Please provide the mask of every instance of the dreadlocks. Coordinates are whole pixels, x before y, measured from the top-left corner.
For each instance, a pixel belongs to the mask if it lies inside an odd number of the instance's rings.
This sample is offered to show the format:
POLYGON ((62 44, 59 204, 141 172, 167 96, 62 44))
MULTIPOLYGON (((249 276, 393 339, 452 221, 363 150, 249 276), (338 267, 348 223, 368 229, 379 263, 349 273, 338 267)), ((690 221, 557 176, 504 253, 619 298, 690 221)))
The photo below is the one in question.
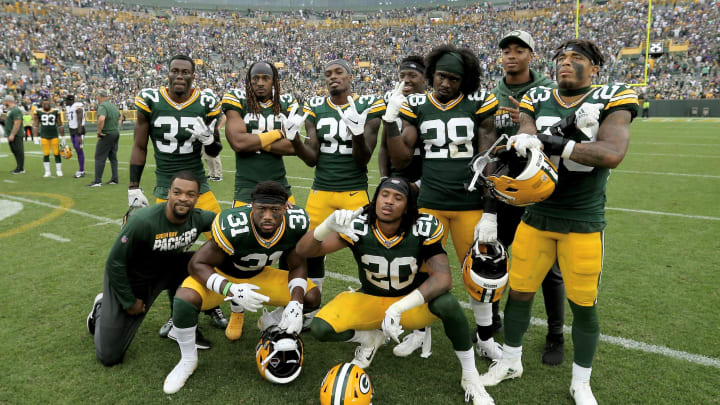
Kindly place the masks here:
POLYGON ((248 69, 246 77, 246 100, 249 112, 253 114, 260 114, 261 109, 251 83, 251 72, 254 66, 259 63, 263 63, 269 65, 272 71, 273 88, 272 101, 272 108, 274 116, 278 117, 281 113, 280 96, 280 85, 279 74, 274 64, 262 61, 258 61, 253 63, 248 69))
POLYGON ((462 63, 464 71, 462 75, 462 82, 459 91, 466 95, 474 93, 479 87, 481 70, 478 57, 469 49, 465 48, 458 48, 449 44, 445 44, 432 49, 425 59, 425 77, 432 86, 437 63, 446 53, 458 53, 462 59, 462 63))
POLYGON ((384 183, 392 180, 405 182, 403 186, 409 190, 409 194, 407 196, 407 203, 398 232, 400 234, 410 231, 413 225, 417 220, 419 216, 419 213, 417 205, 417 196, 414 190, 404 178, 395 176, 386 179, 381 182, 376 189, 371 202, 364 207, 363 213, 367 214, 368 218, 368 223, 372 226, 376 225, 377 217, 376 208, 377 200, 384 183))

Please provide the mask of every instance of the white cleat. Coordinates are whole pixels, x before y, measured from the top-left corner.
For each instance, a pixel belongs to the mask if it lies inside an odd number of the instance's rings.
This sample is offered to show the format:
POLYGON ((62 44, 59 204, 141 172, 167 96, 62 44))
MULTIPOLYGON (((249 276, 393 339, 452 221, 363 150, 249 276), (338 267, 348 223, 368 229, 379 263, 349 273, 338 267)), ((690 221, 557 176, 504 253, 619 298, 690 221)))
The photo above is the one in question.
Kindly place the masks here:
POLYGON ((378 349, 385 341, 385 336, 381 330, 373 330, 369 331, 356 331, 355 341, 360 342, 360 344, 356 349, 354 358, 351 363, 359 366, 360 368, 365 369, 369 367, 378 349))
POLYGON ((483 341, 478 338, 475 348, 476 352, 480 358, 484 357, 494 361, 501 359, 503 355, 502 347, 499 343, 495 342, 493 337, 491 337, 487 340, 483 341))
POLYGON ((198 360, 185 360, 181 359, 179 363, 175 367, 168 375, 165 380, 163 385, 163 389, 166 394, 173 394, 179 391, 183 387, 190 376, 192 375, 198 364, 198 360))
POLYGON ((51 173, 48 171, 46 171, 43 176, 43 178, 47 178, 51 177, 51 173))
POLYGON ((485 389, 480 380, 480 375, 476 372, 471 373, 463 373, 461 381, 461 385, 465 392, 465 402, 472 402, 473 405, 494 405, 495 403, 493 399, 485 389))
POLYGON ((279 324, 282 319, 282 315, 285 308, 281 306, 272 311, 268 312, 264 306, 263 309, 263 314, 259 318, 257 322, 258 329, 263 332, 270 328, 279 324))
POLYGON ((61 170, 57 170, 56 173, 57 177, 61 177, 63 176, 63 172, 61 170))
POLYGON ((504 380, 517 378, 522 376, 523 370, 521 358, 510 359, 512 358, 503 357, 499 360, 494 361, 490 366, 488 372, 480 376, 481 385, 487 386, 495 386, 504 380))
POLYGON ((589 381, 576 381, 571 383, 570 389, 570 393, 574 400, 576 405, 597 405, 598 403, 595 398, 592 392, 589 381))
POLYGON ((431 340, 430 327, 426 327, 426 330, 415 330, 404 337, 403 341, 393 348, 393 354, 398 357, 406 357, 408 356, 418 349, 422 349, 421 357, 426 358, 431 355, 431 340))

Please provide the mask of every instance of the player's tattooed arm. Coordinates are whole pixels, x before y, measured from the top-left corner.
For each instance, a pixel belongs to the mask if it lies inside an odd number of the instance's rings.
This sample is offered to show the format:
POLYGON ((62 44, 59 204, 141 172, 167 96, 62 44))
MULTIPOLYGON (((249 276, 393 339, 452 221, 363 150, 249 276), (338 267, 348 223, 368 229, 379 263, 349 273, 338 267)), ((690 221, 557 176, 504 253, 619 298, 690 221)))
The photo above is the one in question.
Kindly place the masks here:
POLYGON ((292 144, 296 154, 304 163, 310 167, 313 167, 317 165, 319 154, 319 142, 317 136, 317 131, 314 123, 309 120, 305 120, 305 126, 307 138, 304 143, 301 139, 301 136, 297 136, 293 139, 292 144))
POLYGON ((136 123, 134 129, 134 140, 131 153, 130 162, 131 169, 134 166, 140 166, 140 174, 137 179, 134 178, 130 180, 129 187, 131 188, 135 188, 139 187, 140 177, 141 174, 146 162, 147 152, 147 146, 149 138, 150 124, 144 114, 137 114, 136 119, 136 123))
POLYGON ((384 129, 387 140, 388 152, 393 166, 397 168, 404 168, 408 166, 412 159, 414 151, 414 146, 418 136, 417 128, 403 119, 402 124, 402 136, 397 136, 398 128, 394 125, 384 125, 384 129))
POLYGON ((537 130, 536 126, 535 119, 523 112, 520 112, 519 121, 519 128, 517 132, 519 134, 536 134, 537 130))
POLYGON ((352 136, 352 154, 354 159, 358 165, 367 165, 371 158, 377 141, 377 137, 380 125, 380 118, 376 118, 367 121, 364 128, 364 132, 362 136, 352 136))
POLYGON ((419 286, 418 289, 425 299, 425 302, 429 302, 433 299, 450 290, 452 285, 452 277, 450 271, 449 262, 447 254, 443 252, 431 256, 426 262, 429 275, 428 279, 419 286))
POLYGON ((630 137, 629 128, 631 120, 631 112, 624 110, 619 110, 611 113, 603 120, 598 130, 596 142, 576 143, 569 158, 578 163, 593 167, 616 168, 623 159, 627 151, 630 137))

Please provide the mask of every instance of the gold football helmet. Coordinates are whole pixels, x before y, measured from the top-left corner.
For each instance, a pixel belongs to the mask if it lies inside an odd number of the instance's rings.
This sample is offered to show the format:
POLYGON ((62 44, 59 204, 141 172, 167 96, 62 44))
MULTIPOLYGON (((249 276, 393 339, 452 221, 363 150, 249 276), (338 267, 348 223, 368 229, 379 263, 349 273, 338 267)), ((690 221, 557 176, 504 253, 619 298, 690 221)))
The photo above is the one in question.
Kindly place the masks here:
POLYGON ((356 365, 349 363, 342 363, 333 367, 326 375, 321 385, 320 396, 320 405, 370 405, 372 400, 373 390, 372 385, 368 376, 363 369, 356 365))
POLYGON ((492 195, 497 199, 513 206, 527 206, 547 199, 553 192, 558 179, 558 174, 555 166, 541 150, 535 149, 527 149, 527 158, 522 158, 512 151, 506 148, 508 136, 504 134, 485 153, 474 157, 470 164, 474 176, 468 186, 469 191, 476 191, 478 183, 488 188, 492 195), (489 163, 495 163, 495 168, 492 173, 486 175, 482 172, 489 163))
POLYGON ((70 159, 72 156, 72 151, 71 149, 63 139, 60 146, 60 153, 62 157, 66 159, 70 159))
POLYGON ((269 381, 280 384, 286 384, 291 382, 298 377, 302 369, 303 357, 303 342, 297 334, 288 334, 276 327, 270 327, 261 336, 259 342, 256 347, 256 363, 259 371, 262 376, 269 381))
POLYGON ((506 288, 508 280, 508 256, 504 247, 500 242, 496 242, 489 244, 481 244, 476 239, 466 254, 462 268, 462 276, 465 288, 470 296, 479 302, 492 303, 500 300, 506 288))

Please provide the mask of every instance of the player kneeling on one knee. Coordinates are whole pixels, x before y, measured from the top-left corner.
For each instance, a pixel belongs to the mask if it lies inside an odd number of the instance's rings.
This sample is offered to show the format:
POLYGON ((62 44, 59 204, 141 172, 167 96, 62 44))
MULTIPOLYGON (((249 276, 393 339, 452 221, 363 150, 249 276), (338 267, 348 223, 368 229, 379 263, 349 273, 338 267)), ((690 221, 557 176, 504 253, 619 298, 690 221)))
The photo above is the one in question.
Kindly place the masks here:
POLYGON ((370 365, 379 347, 389 338, 397 342, 404 328, 415 329, 423 328, 440 319, 461 363, 462 373, 461 383, 468 399, 472 398, 475 405, 494 403, 479 382, 467 320, 456 298, 450 293, 451 277, 447 255, 442 246, 443 225, 430 214, 419 214, 409 184, 401 177, 391 177, 380 183, 370 205, 355 211, 337 210, 311 233, 306 234, 298 243, 297 250, 300 255, 310 257, 328 254, 346 247, 351 249, 358 265, 358 272, 362 286, 361 290, 341 293, 324 306, 316 315, 311 325, 312 335, 322 341, 348 341, 360 343, 352 363, 364 368, 370 365))
POLYGON ((320 294, 315 285, 307 280, 306 260, 295 252, 295 245, 307 231, 309 220, 303 209, 286 209, 288 194, 284 187, 277 182, 267 181, 258 184, 252 193, 252 204, 222 211, 215 219, 212 228, 212 239, 203 245, 193 257, 189 265, 190 276, 183 283, 176 295, 173 308, 173 322, 181 353, 180 361, 164 381, 164 391, 169 394, 174 393, 181 389, 199 363, 195 343, 195 332, 199 311, 212 308, 227 300, 247 311, 255 312, 265 304, 285 307, 278 327, 290 334, 298 333, 302 330, 303 311, 312 311, 320 305, 320 294), (283 254, 287 257, 289 270, 280 270, 275 267, 283 254))

